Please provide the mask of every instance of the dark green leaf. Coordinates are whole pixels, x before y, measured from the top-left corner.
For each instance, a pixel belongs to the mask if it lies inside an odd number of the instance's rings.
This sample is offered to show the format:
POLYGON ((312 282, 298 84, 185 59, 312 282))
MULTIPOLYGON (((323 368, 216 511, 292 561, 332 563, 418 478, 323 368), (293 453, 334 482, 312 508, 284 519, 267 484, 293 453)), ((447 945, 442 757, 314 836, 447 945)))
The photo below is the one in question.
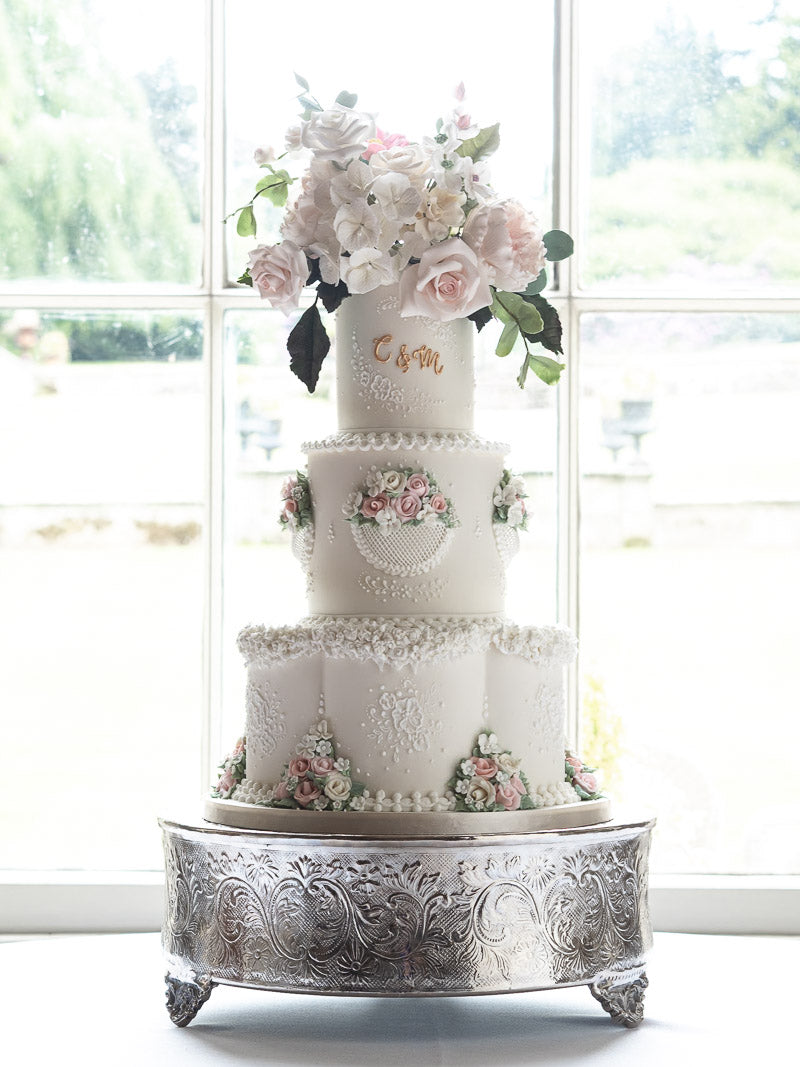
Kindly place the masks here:
POLYGON ((498 356, 503 357, 507 356, 512 350, 519 336, 519 326, 514 322, 505 324, 497 344, 495 352, 498 356))
POLYGON ((241 276, 237 279, 237 283, 246 285, 253 286, 253 281, 251 277, 249 271, 248 267, 241 276))
POLYGON ((237 222, 237 233, 242 237, 255 236, 257 231, 252 205, 246 205, 240 212, 237 222))
POLYGON ((287 346, 291 358, 290 369, 306 386, 310 393, 314 392, 323 362, 330 348, 330 340, 322 322, 316 303, 305 311, 289 335, 287 346))
POLYGON ((500 145, 499 124, 495 125, 481 129, 474 137, 462 142, 457 150, 457 154, 471 159, 476 162, 486 158, 495 152, 500 145))
POLYGON ((336 98, 336 102, 342 106, 350 109, 354 108, 358 98, 356 94, 346 91, 341 91, 336 98))
POLYGON ((551 230, 542 237, 546 248, 546 259, 555 262, 565 259, 572 255, 574 250, 574 243, 572 238, 566 233, 560 230, 551 230))
POLYGON ((562 327, 559 315, 555 308, 551 305, 541 296, 530 297, 528 302, 537 309, 542 321, 542 326, 538 332, 529 334, 525 331, 529 341, 539 343, 547 350, 558 355, 563 354, 562 343, 562 327))
POLYGON ((349 291, 344 281, 340 281, 338 284, 334 285, 320 281, 317 287, 318 294, 327 312, 331 313, 336 311, 346 297, 349 296, 349 291))
POLYGON ((493 317, 491 309, 489 307, 485 307, 474 312, 467 317, 475 323, 479 333, 489 321, 490 322, 493 317))

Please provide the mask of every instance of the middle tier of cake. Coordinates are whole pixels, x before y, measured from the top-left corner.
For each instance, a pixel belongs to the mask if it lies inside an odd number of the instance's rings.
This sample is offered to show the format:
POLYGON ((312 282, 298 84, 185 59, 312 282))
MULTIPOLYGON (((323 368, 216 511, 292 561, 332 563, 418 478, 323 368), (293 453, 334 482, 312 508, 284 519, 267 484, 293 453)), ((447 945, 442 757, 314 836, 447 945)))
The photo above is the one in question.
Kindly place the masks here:
POLYGON ((315 614, 360 615, 380 614, 495 615, 504 612, 505 566, 518 547, 518 534, 511 524, 494 521, 494 498, 503 474, 505 445, 487 442, 469 431, 344 432, 304 448, 307 454, 313 526, 296 532, 293 547, 307 569, 309 610, 315 614))

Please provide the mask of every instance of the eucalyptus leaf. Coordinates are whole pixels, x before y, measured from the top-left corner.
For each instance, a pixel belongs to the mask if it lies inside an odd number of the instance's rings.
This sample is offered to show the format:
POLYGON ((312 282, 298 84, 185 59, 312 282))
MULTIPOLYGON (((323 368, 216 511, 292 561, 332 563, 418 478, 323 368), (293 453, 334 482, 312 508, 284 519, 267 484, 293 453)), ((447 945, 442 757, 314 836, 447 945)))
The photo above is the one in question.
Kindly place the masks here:
POLYGON ((497 344, 495 351, 496 355, 502 357, 509 355, 519 337, 519 326, 514 322, 505 324, 497 344))
POLYGON ((457 150, 457 154, 470 158, 475 162, 482 160, 493 154, 498 149, 500 142, 499 123, 489 127, 483 128, 473 137, 462 142, 457 150))
POLYGON ((315 391, 323 361, 327 355, 330 348, 330 340, 323 324, 316 303, 305 311, 289 335, 287 345, 290 356, 290 369, 303 382, 310 393, 315 391))
POLYGON ((522 294, 525 298, 537 295, 545 289, 547 284, 547 277, 546 270, 542 269, 536 279, 528 285, 522 294))
POLYGON ((552 230, 542 236, 546 249, 546 259, 553 262, 564 260, 573 254, 574 250, 574 242, 570 235, 560 230, 552 230))
POLYGON ((565 369, 565 365, 557 362, 549 357, 532 354, 528 354, 528 365, 533 372, 546 384, 551 385, 557 383, 563 370, 565 369))
POLYGON ((312 98, 302 94, 298 99, 301 105, 309 112, 320 111, 322 110, 318 102, 312 98))
POLYGON ((251 205, 246 205, 240 212, 237 222, 237 232, 240 236, 247 237, 256 235, 257 229, 253 209, 251 205))
POLYGON ((308 81, 304 78, 295 72, 294 76, 297 83, 301 88, 307 92, 311 90, 308 81))
POLYGON ((358 98, 356 94, 346 91, 341 91, 336 98, 336 103, 337 103, 344 107, 352 109, 355 107, 358 98))

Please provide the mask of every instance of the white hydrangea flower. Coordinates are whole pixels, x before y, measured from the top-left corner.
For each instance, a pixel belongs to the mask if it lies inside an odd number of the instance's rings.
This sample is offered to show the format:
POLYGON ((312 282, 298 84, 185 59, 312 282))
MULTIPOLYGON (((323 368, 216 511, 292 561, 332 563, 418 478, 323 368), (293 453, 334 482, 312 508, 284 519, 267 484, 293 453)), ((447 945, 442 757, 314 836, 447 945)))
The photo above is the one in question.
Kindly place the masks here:
POLYGON ((348 203, 344 203, 337 209, 333 224, 336 236, 343 249, 351 253, 364 249, 370 249, 376 246, 381 230, 381 222, 379 214, 374 205, 370 205, 366 199, 359 199, 348 203))
POLYGON ((342 257, 340 264, 341 276, 352 295, 370 292, 381 286, 391 284, 396 281, 398 276, 397 267, 388 253, 377 247, 370 247, 357 250, 348 257, 342 257))
POLYGON ((366 200, 373 178, 370 168, 360 160, 353 160, 345 170, 336 174, 330 182, 330 196, 333 204, 337 209, 344 204, 353 202, 357 200, 366 200))
POLYGON ((478 748, 483 755, 490 755, 500 752, 499 743, 496 734, 492 732, 491 734, 481 733, 478 739, 478 748))
POLYGON ((519 525, 524 521, 525 515, 522 502, 518 500, 508 508, 507 521, 509 526, 514 527, 519 525))
POLYGON ((382 213, 386 219, 402 223, 413 220, 422 202, 421 194, 412 184, 408 176, 404 174, 393 172, 388 172, 375 178, 372 184, 371 191, 375 197, 382 213))
POLYGON ((349 494, 341 509, 343 516, 347 519, 353 518, 359 511, 363 498, 363 494, 356 490, 349 494))
POLYGON ((384 536, 388 536, 401 525, 401 520, 393 508, 385 507, 374 516, 379 530, 384 536))

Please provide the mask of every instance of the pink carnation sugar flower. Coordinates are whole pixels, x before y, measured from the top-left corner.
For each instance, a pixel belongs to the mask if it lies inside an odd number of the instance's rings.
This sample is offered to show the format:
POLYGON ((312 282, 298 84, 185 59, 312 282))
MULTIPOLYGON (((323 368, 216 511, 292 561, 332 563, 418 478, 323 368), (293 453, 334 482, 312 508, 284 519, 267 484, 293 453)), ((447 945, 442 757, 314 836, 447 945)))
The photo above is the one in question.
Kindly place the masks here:
POLYGON ((407 146, 409 143, 405 136, 400 134, 390 134, 385 132, 378 128, 375 137, 367 142, 366 148, 363 154, 363 158, 369 159, 374 154, 389 148, 407 146))

